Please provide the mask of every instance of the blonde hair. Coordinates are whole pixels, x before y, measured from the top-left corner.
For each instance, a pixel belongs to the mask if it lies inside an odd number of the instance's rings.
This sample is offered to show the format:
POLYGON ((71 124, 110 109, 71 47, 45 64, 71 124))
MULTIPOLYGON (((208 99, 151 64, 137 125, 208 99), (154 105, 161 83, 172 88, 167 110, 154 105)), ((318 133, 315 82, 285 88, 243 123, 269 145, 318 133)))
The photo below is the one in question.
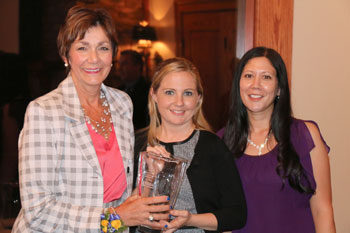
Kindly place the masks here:
MULTIPOLYGON (((211 131, 211 127, 205 118, 203 114, 202 108, 203 98, 203 88, 201 82, 200 76, 198 70, 189 60, 179 57, 175 57, 164 61, 158 66, 153 76, 151 88, 155 94, 162 83, 163 78, 170 73, 179 72, 188 72, 191 76, 195 78, 196 82, 197 91, 200 97, 194 114, 192 120, 194 125, 196 129, 205 130, 211 131)), ((150 123, 148 129, 148 135, 147 139, 149 145, 153 146, 157 144, 156 134, 156 130, 161 124, 161 117, 157 108, 157 105, 152 97, 152 93, 149 91, 148 100, 148 106, 150 119, 150 123)))

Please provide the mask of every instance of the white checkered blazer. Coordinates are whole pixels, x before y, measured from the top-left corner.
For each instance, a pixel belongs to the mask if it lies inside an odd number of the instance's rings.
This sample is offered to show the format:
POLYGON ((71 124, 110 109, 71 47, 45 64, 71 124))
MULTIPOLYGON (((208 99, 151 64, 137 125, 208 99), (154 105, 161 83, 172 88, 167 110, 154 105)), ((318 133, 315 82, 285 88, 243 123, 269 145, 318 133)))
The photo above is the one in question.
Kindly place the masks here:
POLYGON ((31 102, 28 106, 25 117, 25 123, 19 138, 19 177, 22 208, 11 232, 100 232, 100 215, 104 207, 120 205, 130 194, 132 187, 134 135, 132 121, 132 104, 130 98, 125 93, 103 85, 102 88, 110 105, 111 114, 127 177, 127 188, 122 197, 113 203, 103 204, 103 179, 99 163, 84 117, 83 113, 72 78, 68 76, 55 90, 31 102))

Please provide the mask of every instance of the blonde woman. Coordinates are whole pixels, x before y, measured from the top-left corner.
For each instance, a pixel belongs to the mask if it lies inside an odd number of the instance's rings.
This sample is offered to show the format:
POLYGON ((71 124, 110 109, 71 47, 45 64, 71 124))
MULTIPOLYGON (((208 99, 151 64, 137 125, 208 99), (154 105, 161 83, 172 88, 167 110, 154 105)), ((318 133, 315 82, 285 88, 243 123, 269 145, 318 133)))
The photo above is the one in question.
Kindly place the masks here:
POLYGON ((245 199, 240 180, 232 154, 223 142, 216 135, 212 133, 202 111, 203 91, 198 70, 191 62, 183 58, 173 58, 162 62, 155 72, 149 95, 149 103, 150 125, 148 129, 136 135, 136 155, 141 151, 146 150, 165 155, 181 156, 189 160, 184 180, 180 190, 174 210, 169 211, 172 217, 168 225, 168 232, 199 232, 210 231, 221 232, 240 228, 244 226, 246 219, 246 208, 245 199))

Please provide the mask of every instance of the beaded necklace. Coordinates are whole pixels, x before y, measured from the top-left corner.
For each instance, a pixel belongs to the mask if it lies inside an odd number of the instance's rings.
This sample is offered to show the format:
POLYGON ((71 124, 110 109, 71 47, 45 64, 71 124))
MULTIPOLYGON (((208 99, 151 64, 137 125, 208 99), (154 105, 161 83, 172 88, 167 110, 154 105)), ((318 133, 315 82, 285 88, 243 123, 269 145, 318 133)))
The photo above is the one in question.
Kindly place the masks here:
POLYGON ((266 146, 271 134, 271 130, 266 137, 264 141, 265 142, 259 145, 255 144, 251 139, 250 140, 248 136, 247 138, 247 142, 251 145, 257 149, 258 149, 258 155, 260 156, 262 153, 262 149, 266 146))
POLYGON ((86 121, 96 133, 102 136, 107 140, 108 140, 109 134, 112 130, 111 126, 112 122, 112 118, 110 116, 110 111, 108 102, 103 91, 101 89, 100 97, 100 101, 103 108, 103 112, 104 116, 101 116, 100 121, 97 121, 93 119, 88 116, 85 109, 83 108, 82 108, 84 113, 85 119, 86 121), (107 120, 109 120, 110 126, 106 130, 103 124, 106 124, 107 120))

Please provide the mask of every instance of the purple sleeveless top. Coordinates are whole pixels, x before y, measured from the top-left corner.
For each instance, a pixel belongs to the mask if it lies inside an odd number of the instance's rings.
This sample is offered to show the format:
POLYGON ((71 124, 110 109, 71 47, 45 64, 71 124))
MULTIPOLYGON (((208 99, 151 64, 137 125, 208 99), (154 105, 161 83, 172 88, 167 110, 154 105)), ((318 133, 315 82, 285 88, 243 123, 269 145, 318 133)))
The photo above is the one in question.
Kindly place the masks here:
MULTIPOLYGON (((309 202, 312 195, 308 194, 302 194, 290 187, 287 180, 283 189, 281 189, 282 185, 282 180, 276 173, 278 145, 269 152, 260 156, 250 156, 245 154, 235 161, 240 174, 247 202, 247 209, 248 213, 246 226, 242 229, 233 231, 235 233, 315 233, 315 229, 309 202)), ((313 174, 310 152, 314 147, 314 143, 307 127, 302 120, 293 119, 291 127, 291 140, 294 147, 299 156, 301 164, 305 170, 312 187, 316 189, 316 183, 313 174)))

